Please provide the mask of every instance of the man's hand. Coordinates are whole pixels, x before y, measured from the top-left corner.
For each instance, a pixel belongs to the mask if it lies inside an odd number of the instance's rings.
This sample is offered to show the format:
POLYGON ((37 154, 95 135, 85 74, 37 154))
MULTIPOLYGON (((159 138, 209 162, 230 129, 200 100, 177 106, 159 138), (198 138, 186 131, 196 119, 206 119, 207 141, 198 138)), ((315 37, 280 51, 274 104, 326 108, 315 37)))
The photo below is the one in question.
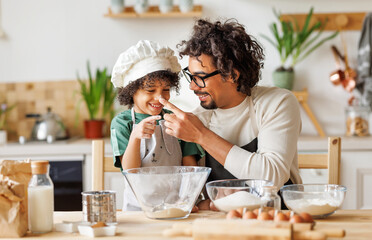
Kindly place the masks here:
POLYGON ((167 128, 166 133, 175 137, 183 140, 189 142, 199 143, 199 139, 202 137, 202 132, 206 129, 202 122, 200 121, 198 117, 191 113, 184 112, 163 98, 158 99, 165 107, 173 112, 173 114, 165 114, 164 119, 166 120, 165 125, 167 128))
POLYGON ((156 126, 156 120, 162 119, 161 118, 161 116, 152 116, 144 119, 134 128, 131 134, 131 137, 133 137, 136 139, 141 139, 145 138, 146 139, 150 139, 155 130, 156 126))

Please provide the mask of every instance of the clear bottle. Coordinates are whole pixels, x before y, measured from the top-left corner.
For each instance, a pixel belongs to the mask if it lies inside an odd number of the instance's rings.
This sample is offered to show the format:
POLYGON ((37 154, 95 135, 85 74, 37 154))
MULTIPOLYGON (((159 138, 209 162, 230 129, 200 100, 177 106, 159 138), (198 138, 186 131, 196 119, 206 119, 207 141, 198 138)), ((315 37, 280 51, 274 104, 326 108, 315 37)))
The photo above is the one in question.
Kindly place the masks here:
POLYGON ((281 210, 281 199, 277 192, 278 191, 276 186, 264 186, 262 189, 262 195, 261 199, 262 203, 261 208, 263 211, 267 211, 267 212, 271 210, 275 210, 275 216, 277 212, 281 210))
POLYGON ((32 161, 31 163, 32 177, 29 183, 28 188, 28 216, 29 230, 34 233, 44 233, 49 232, 53 230, 53 223, 54 201, 54 189, 52 181, 49 175, 49 161, 32 161))

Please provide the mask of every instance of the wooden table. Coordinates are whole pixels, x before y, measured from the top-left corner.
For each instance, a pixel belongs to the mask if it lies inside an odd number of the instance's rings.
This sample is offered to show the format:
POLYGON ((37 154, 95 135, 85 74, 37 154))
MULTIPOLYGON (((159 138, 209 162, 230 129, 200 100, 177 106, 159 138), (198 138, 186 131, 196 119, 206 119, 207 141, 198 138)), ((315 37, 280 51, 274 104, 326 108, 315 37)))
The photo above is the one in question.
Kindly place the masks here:
MULTIPOLYGON (((191 214, 188 219, 176 220, 155 220, 149 219, 141 212, 124 212, 118 211, 117 214, 118 227, 116 237, 101 237, 98 239, 157 239, 190 240, 190 237, 165 238, 161 235, 163 230, 169 228, 176 222, 191 222, 198 218, 220 218, 224 216, 224 213, 219 212, 205 211, 191 214)), ((324 220, 316 220, 316 228, 343 228, 346 232, 346 237, 341 239, 372 239, 372 210, 340 210, 324 220)), ((31 239, 69 239, 89 239, 89 237, 79 235, 79 233, 72 233, 53 232, 40 235, 28 234, 24 238, 31 239)), ((82 221, 82 212, 55 212, 54 218, 56 223, 59 223, 63 221, 82 221)))

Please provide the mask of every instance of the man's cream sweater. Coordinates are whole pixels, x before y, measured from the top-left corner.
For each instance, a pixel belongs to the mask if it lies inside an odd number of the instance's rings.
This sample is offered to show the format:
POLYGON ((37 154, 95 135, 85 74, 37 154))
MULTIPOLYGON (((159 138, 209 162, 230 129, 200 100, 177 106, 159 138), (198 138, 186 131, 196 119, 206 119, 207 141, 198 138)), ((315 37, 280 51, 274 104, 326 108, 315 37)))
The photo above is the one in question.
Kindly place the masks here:
POLYGON ((255 122, 250 117, 249 96, 238 106, 228 109, 222 109, 208 110, 198 107, 194 112, 204 124, 204 125, 217 134, 234 145, 227 155, 224 167, 237 178, 262 179, 271 180, 279 188, 283 186, 290 178, 293 183, 302 183, 298 168, 297 151, 297 143, 301 128, 301 121, 298 101, 290 91, 278 88, 257 86, 252 91, 252 97, 254 109, 255 122), (240 147, 249 143, 257 137, 258 139, 258 150, 254 153, 245 150, 240 147), (254 125, 257 125, 258 135, 256 133, 254 125))

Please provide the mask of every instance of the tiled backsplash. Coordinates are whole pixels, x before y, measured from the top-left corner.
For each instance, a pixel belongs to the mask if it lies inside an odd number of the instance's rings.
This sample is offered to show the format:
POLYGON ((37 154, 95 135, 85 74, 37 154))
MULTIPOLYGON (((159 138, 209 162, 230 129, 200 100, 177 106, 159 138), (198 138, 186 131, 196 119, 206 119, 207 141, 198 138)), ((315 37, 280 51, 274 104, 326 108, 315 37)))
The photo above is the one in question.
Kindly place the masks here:
POLYGON ((88 119, 88 114, 84 101, 80 101, 79 89, 80 89, 78 82, 75 80, 73 81, 59 81, 37 82, 7 83, 0 83, 0 103, 6 102, 10 105, 16 103, 17 105, 7 116, 7 124, 8 140, 11 141, 18 140, 18 136, 24 136, 29 139, 35 120, 34 118, 27 118, 24 116, 28 113, 34 113, 45 114, 47 111, 47 107, 51 107, 53 112, 59 115, 66 126, 71 136, 84 136, 83 120, 88 119), (79 111, 79 117, 77 120, 76 115, 77 111, 79 111))

